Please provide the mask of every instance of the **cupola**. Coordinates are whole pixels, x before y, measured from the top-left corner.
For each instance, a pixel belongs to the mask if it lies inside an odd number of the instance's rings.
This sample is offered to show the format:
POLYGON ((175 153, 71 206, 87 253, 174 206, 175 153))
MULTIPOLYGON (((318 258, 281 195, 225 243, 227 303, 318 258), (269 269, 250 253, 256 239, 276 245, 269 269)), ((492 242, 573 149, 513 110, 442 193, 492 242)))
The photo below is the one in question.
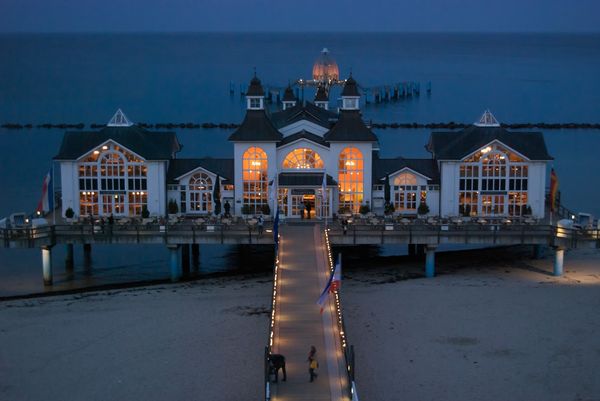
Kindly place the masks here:
POLYGON ((293 107, 296 105, 297 100, 292 89, 290 85, 289 84, 285 90, 282 102, 283 102, 283 110, 293 107))
POLYGON ((314 101, 315 105, 326 110, 328 110, 329 104, 329 99, 327 91, 325 87, 323 86, 319 86, 316 92, 314 101))
POLYGON ((350 73, 350 77, 346 81, 341 95, 342 99, 342 110, 359 110, 359 103, 360 95, 356 81, 355 81, 350 73))
POLYGON ((261 82, 258 78, 255 73, 251 81, 246 94, 247 104, 247 110, 264 110, 264 90, 262 86, 261 82))

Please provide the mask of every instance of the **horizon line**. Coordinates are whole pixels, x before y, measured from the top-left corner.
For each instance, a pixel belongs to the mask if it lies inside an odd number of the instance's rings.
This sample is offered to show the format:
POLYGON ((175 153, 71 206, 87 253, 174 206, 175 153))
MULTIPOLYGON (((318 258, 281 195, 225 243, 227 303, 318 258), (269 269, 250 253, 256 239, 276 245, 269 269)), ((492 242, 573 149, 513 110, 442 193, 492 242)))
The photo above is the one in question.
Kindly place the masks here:
POLYGON ((323 31, 313 30, 248 30, 169 30, 113 30, 109 31, 93 30, 42 31, 0 31, 0 35, 29 34, 136 34, 562 34, 583 35, 600 34, 600 30, 588 30, 574 31, 560 30, 552 31, 548 30, 528 31, 497 31, 457 30, 384 30, 364 30, 360 31, 354 30, 327 30, 323 31))

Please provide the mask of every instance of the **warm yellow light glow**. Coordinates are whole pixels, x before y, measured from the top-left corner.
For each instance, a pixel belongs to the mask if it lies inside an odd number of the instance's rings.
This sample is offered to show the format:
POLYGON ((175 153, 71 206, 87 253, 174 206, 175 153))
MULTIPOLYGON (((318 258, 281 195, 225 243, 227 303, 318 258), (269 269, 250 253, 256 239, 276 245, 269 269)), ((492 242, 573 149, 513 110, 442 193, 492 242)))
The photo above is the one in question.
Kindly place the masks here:
POLYGON ((107 145, 103 145, 105 146, 102 146, 103 151, 104 150, 108 150, 108 146, 107 145))
POLYGON ((98 155, 100 152, 101 151, 95 150, 93 153, 96 155, 98 155))

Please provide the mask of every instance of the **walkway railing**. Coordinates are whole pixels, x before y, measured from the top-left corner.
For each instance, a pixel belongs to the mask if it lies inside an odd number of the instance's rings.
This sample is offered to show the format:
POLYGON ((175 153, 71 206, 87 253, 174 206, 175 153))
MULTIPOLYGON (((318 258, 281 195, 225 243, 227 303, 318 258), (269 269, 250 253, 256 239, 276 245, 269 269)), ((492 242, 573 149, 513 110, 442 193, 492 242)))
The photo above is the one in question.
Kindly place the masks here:
MULTIPOLYGON (((203 225, 181 223, 173 224, 133 224, 96 225, 86 224, 72 224, 52 225, 36 227, 17 227, 0 229, 0 236, 3 240, 3 246, 9 247, 11 241, 20 241, 19 247, 34 247, 42 245, 51 245, 63 242, 86 242, 90 241, 109 242, 116 242, 123 240, 131 243, 148 241, 152 239, 169 243, 169 239, 175 238, 179 239, 184 238, 188 241, 195 242, 198 236, 211 237, 217 242, 225 243, 226 237, 235 236, 248 243, 257 242, 257 229, 256 225, 201 224, 203 225)), ((262 242, 273 237, 263 234, 262 242)), ((271 230, 271 225, 264 225, 264 231, 271 230)))
MULTIPOLYGON (((353 346, 348 344, 341 304, 341 298, 339 289, 335 289, 334 293, 336 313, 336 317, 338 326, 339 338, 344 356, 346 371, 348 379, 348 384, 347 393, 353 401, 358 401, 358 396, 355 381, 355 358, 353 346)), ((326 250, 327 250, 328 263, 330 271, 332 274, 335 268, 332 255, 328 229, 325 229, 324 234, 326 250)))
POLYGON ((581 241, 587 242, 600 240, 600 229, 582 229, 561 227, 545 224, 483 224, 423 223, 403 224, 390 222, 377 224, 350 224, 345 235, 340 224, 330 225, 331 235, 335 234, 335 240, 344 243, 361 244, 366 239, 383 244, 388 240, 397 239, 404 243, 417 243, 426 240, 430 244, 438 244, 443 242, 460 243, 474 243, 478 240, 493 244, 506 242, 527 244, 532 238, 536 238, 538 242, 543 241, 549 245, 553 245, 558 239, 562 242, 570 242, 570 247, 577 247, 577 243, 581 241))
POLYGON ((269 326, 269 335, 268 344, 265 348, 264 363, 264 374, 265 396, 265 400, 268 401, 271 399, 270 376, 270 370, 269 357, 272 352, 274 337, 274 328, 276 319, 277 303, 277 295, 279 279, 279 247, 277 243, 275 245, 275 258, 273 276, 273 284, 272 295, 271 312, 269 326))

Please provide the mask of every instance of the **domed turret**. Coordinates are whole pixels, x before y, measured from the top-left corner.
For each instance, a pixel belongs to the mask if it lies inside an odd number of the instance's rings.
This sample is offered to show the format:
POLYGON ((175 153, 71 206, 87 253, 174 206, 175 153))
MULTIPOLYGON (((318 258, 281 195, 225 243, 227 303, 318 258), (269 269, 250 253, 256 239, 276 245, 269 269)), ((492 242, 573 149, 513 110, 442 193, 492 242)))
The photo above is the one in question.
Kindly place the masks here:
POLYGON ((327 48, 324 48, 318 58, 315 62, 313 66, 313 79, 317 81, 324 82, 328 82, 335 81, 339 79, 339 69, 337 64, 335 60, 331 57, 327 48))

